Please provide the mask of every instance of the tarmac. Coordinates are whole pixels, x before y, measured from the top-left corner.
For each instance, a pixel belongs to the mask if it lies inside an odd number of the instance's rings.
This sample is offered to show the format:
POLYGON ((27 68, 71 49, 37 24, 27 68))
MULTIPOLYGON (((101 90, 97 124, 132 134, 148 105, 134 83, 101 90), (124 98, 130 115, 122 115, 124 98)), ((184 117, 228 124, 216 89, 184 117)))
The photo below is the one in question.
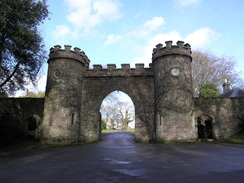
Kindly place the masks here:
POLYGON ((217 183, 244 183, 244 145, 238 144, 217 143, 215 142, 199 144, 183 144, 177 145, 155 144, 135 143, 134 138, 130 133, 124 132, 118 132, 110 134, 104 136, 102 141, 91 144, 40 149, 18 155, 0 159, 0 183, 7 183, 79 183, 152 183, 217 183))

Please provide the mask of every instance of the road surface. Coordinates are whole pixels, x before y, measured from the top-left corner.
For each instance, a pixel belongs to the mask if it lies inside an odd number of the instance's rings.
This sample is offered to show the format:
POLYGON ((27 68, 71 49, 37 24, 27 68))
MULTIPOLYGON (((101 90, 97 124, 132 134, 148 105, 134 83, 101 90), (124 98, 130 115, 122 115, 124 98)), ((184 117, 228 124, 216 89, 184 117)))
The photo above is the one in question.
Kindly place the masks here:
POLYGON ((56 147, 36 150, 16 156, 0 159, 0 183, 67 183, 121 183, 149 183, 153 182, 158 183, 202 183, 244 183, 244 145, 233 144, 215 143, 184 145, 146 144, 134 142, 134 137, 129 133, 121 132, 105 135, 102 141, 96 143, 77 146, 56 147))

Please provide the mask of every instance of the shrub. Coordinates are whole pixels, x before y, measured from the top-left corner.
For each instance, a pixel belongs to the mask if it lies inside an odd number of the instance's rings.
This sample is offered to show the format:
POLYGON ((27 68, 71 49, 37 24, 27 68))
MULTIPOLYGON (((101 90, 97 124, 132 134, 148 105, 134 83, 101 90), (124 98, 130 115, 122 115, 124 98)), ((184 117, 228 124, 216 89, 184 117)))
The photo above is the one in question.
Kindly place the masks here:
POLYGON ((101 127, 102 125, 102 130, 106 130, 106 125, 105 121, 102 120, 101 127))

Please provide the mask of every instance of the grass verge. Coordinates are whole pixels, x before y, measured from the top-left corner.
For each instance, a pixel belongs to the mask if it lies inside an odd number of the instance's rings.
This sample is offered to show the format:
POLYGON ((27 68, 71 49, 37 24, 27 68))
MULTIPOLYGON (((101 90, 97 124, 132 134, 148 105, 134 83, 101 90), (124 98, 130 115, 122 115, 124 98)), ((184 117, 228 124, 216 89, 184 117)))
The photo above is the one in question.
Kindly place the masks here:
POLYGON ((232 136, 231 136, 221 139, 217 140, 220 142, 233 143, 235 143, 244 144, 244 131, 242 132, 241 132, 232 136))
POLYGON ((135 130, 119 130, 105 129, 107 130, 102 130, 101 135, 102 133, 102 136, 107 134, 119 132, 129 132, 133 135, 135 135, 135 130))
POLYGON ((133 129, 129 130, 127 130, 125 131, 132 133, 130 134, 135 135, 135 130, 133 129))
POLYGON ((108 129, 104 130, 102 130, 101 134, 103 135, 101 136, 108 134, 118 132, 116 130, 108 129))

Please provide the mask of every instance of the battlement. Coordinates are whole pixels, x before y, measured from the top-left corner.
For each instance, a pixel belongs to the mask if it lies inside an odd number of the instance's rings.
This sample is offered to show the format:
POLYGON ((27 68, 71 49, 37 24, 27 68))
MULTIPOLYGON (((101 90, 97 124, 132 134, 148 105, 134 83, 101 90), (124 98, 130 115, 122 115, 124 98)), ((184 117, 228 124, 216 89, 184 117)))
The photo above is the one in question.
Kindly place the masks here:
POLYGON ((121 64, 121 68, 116 68, 116 65, 114 64, 107 64, 106 68, 99 64, 93 65, 93 69, 88 69, 84 70, 83 75, 85 77, 97 77, 116 76, 151 76, 155 75, 153 73, 152 64, 148 65, 151 67, 145 68, 144 69, 144 64, 141 63, 135 64, 135 68, 130 68, 130 64, 121 64))
POLYGON ((173 42, 171 41, 167 41, 165 42, 166 46, 163 47, 163 44, 159 43, 159 44, 155 46, 157 47, 153 49, 152 57, 152 61, 159 57, 163 56, 164 55, 180 54, 181 55, 191 56, 191 47, 187 42, 185 45, 183 41, 177 41, 176 45, 172 45, 173 42))
POLYGON ((90 61, 89 59, 83 50, 82 52, 81 49, 76 47, 72 51, 71 48, 73 46, 68 45, 64 45, 64 50, 63 48, 62 50, 60 45, 56 45, 50 49, 49 59, 48 61, 53 59, 62 58, 66 58, 70 59, 75 60, 84 64, 84 66, 90 67, 89 66, 90 61))

